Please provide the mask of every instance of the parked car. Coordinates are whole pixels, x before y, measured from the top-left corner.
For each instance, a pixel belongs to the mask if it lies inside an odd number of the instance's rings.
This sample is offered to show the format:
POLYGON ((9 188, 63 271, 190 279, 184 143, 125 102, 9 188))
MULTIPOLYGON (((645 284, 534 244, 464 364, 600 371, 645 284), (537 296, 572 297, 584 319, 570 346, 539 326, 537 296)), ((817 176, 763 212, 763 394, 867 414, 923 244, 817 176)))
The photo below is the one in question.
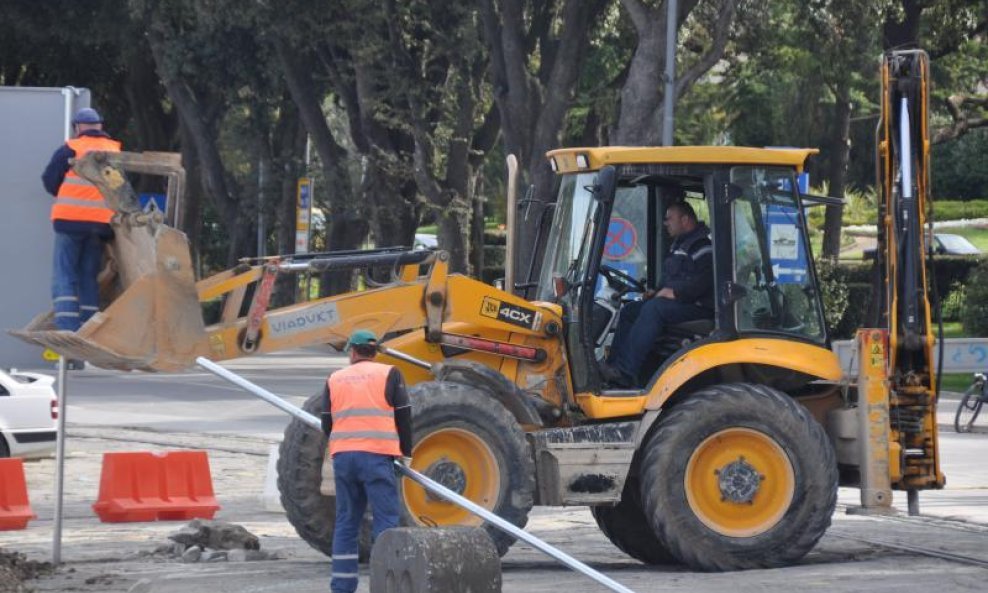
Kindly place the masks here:
POLYGON ((437 237, 435 234, 423 233, 416 233, 413 248, 416 249, 434 249, 438 247, 437 237))
POLYGON ((0 370, 0 457, 15 457, 32 458, 49 456, 55 449, 56 441, 56 421, 59 413, 56 395, 53 388, 54 378, 42 374, 23 372, 7 372, 0 370))
POLYGON ((968 239, 961 235, 941 233, 934 234, 934 250, 937 254, 960 255, 976 255, 982 253, 980 249, 971 243, 968 239))
MULTIPOLYGON (((935 254, 942 255, 979 255, 983 252, 963 236, 954 234, 944 233, 935 233, 932 248, 935 254)), ((868 248, 863 250, 863 259, 868 260, 875 258, 876 248, 868 248)))

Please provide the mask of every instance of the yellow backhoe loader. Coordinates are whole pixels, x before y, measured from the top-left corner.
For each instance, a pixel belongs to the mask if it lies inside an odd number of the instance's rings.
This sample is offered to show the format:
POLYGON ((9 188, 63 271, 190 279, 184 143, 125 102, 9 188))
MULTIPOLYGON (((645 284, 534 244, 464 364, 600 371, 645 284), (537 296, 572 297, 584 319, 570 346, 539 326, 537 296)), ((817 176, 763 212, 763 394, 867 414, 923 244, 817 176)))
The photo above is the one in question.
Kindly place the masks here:
MULTIPOLYGON (((927 161, 925 54, 893 53, 883 61, 885 115, 880 142, 888 319, 885 328, 863 333, 861 382, 843 380, 838 359, 831 350, 803 212, 811 200, 798 191, 797 176, 814 150, 725 147, 571 148, 552 151, 547 156, 559 179, 558 192, 542 218, 537 260, 526 277, 511 269, 509 291, 448 272, 445 252, 396 248, 270 258, 196 281, 184 235, 138 210, 122 173, 135 155, 90 154, 75 165, 80 174, 99 186, 119 213, 107 305, 76 333, 54 331, 49 313, 15 334, 69 356, 109 368, 168 371, 190 367, 197 356, 220 360, 314 344, 341 345, 354 328, 368 328, 385 337, 381 359, 403 369, 415 411, 413 468, 522 527, 533 505, 589 505, 603 533, 624 552, 646 563, 680 562, 703 571, 782 566, 803 558, 829 527, 839 484, 861 487, 867 508, 888 508, 892 489, 915 491, 944 485, 938 464, 930 308, 926 298, 924 223, 927 161), (665 207, 684 196, 712 229, 715 311, 711 318, 674 326, 654 344, 636 388, 610 389, 599 371, 623 307, 657 283, 670 240, 661 225, 665 207), (277 275, 299 271, 381 268, 391 269, 391 281, 375 288, 272 309, 268 301, 277 275), (222 312, 215 323, 204 323, 201 304, 222 298, 222 312)), ((320 490, 326 445, 324 436, 294 420, 282 443, 278 483, 289 519, 306 542, 329 554, 334 522, 333 498, 320 490)), ((476 524, 479 519, 407 482, 401 486, 405 521, 410 524, 476 524)), ((513 541, 492 528, 490 534, 502 555, 513 541)), ((326 403, 313 396, 304 407, 318 416, 326 403)))

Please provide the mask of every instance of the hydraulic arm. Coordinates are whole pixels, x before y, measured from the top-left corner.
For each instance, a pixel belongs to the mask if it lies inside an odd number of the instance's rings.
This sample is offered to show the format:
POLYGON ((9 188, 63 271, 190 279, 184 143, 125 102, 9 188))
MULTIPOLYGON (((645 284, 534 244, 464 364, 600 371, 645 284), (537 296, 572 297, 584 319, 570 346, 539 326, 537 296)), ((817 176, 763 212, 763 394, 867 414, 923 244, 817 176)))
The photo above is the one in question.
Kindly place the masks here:
POLYGON ((936 415, 937 398, 930 302, 927 289, 930 285, 926 228, 929 209, 929 59, 924 51, 892 51, 883 57, 881 73, 882 85, 882 117, 879 124, 877 149, 878 183, 881 193, 879 212, 879 264, 883 277, 886 319, 884 324, 888 331, 888 363, 890 435, 891 454, 897 455, 902 471, 897 481, 893 475, 893 487, 910 491, 942 487, 944 480, 939 468, 936 415))

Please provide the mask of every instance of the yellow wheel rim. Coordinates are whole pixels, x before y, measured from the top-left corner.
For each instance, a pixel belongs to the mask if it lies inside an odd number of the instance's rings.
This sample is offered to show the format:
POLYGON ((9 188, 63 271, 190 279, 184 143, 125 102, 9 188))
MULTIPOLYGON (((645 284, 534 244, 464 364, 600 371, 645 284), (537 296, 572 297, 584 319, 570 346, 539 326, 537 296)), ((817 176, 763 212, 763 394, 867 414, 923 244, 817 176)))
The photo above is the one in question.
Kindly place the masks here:
MULTIPOLYGON (((445 428, 429 434, 413 448, 412 468, 420 472, 487 509, 491 510, 497 505, 500 488, 500 476, 497 459, 490 447, 474 433, 458 428, 445 428)), ((405 478, 402 485, 403 498, 407 509, 416 522, 423 525, 479 525, 482 520, 466 510, 428 493, 420 486, 405 478)))
POLYGON ((730 428, 711 435, 698 446, 689 459, 684 480, 686 496, 691 509, 703 524, 717 533, 730 537, 752 537, 768 531, 780 521, 792 502, 795 486, 793 466, 788 456, 775 440, 762 432, 745 428, 730 428))

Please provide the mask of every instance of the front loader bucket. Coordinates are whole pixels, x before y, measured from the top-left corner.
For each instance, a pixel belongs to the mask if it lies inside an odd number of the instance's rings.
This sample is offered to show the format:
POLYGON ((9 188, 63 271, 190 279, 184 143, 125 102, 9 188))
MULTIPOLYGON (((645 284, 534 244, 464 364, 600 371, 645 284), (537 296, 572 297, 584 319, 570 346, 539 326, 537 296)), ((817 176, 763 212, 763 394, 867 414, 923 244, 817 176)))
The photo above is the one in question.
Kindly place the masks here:
MULTIPOLYGON (((85 360, 100 367, 124 370, 176 371, 191 366, 197 356, 208 354, 208 344, 197 293, 188 240, 183 233, 163 224, 161 212, 142 212, 121 170, 135 170, 165 174, 160 171, 130 165, 136 162, 154 162, 164 156, 133 155, 129 153, 91 153, 74 166, 79 174, 99 186, 108 203, 118 214, 111 223, 116 234, 107 251, 109 258, 101 278, 101 294, 105 305, 76 332, 55 330, 52 312, 40 314, 23 329, 9 332, 14 336, 50 349, 68 358, 85 360)), ((175 167, 173 158, 165 169, 175 167)))

